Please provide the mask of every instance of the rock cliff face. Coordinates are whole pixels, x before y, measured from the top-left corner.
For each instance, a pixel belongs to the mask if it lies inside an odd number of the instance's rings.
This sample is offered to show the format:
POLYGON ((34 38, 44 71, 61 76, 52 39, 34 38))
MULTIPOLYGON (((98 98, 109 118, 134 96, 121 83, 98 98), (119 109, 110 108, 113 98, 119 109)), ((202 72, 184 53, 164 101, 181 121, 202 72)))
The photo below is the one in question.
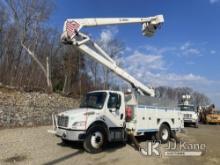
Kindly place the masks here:
POLYGON ((24 92, 17 91, 12 89, 0 88, 0 128, 5 128, 25 126, 31 126, 48 125, 52 123, 51 117, 52 113, 56 113, 70 109, 78 107, 80 101, 75 99, 64 97, 58 94, 47 94, 35 92, 28 93, 24 92))

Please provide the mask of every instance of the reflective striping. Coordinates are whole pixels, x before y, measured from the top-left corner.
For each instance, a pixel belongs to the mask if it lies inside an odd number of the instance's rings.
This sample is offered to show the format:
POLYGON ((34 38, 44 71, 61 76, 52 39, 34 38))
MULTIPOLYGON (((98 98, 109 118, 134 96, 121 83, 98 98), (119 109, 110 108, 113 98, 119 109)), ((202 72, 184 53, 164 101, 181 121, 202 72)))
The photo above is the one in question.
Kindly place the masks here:
POLYGON ((71 37, 73 37, 77 34, 76 33, 75 31, 79 31, 78 30, 80 26, 81 25, 74 21, 67 21, 66 23, 66 27, 67 35, 71 37))
POLYGON ((158 129, 138 129, 137 132, 154 132, 158 131, 158 129))
POLYGON ((138 105, 137 108, 141 108, 145 110, 146 109, 154 109, 168 111, 166 110, 173 111, 181 111, 179 110, 181 109, 177 108, 173 107, 175 108, 163 107, 150 106, 142 105, 138 105))
MULTIPOLYGON (((137 132, 156 132, 160 129, 138 129, 137 132)), ((171 128, 171 130, 179 130, 181 128, 171 128)))

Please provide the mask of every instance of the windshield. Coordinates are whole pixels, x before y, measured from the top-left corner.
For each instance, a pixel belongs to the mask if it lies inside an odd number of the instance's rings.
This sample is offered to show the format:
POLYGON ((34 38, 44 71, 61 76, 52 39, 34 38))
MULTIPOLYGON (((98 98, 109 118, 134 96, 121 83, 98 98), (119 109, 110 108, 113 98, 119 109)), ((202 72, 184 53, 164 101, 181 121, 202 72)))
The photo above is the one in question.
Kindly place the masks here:
POLYGON ((195 111, 194 108, 194 106, 184 105, 180 105, 180 110, 183 111, 195 111))
POLYGON ((106 96, 106 92, 99 92, 95 93, 88 93, 84 99, 82 101, 80 105, 81 108, 89 108, 102 109, 103 106, 105 101, 106 96))

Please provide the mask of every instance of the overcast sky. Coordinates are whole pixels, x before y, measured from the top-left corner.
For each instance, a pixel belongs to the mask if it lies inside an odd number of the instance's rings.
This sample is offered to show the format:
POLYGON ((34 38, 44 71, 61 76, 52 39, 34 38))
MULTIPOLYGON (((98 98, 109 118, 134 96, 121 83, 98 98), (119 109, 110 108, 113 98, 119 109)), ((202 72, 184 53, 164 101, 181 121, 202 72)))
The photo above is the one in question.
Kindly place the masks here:
POLYGON ((130 73, 143 82, 155 86, 165 85, 173 87, 187 86, 204 93, 209 96, 216 105, 220 107, 220 29, 220 0, 186 0, 182 1, 166 0, 115 0, 80 0, 76 1, 68 0, 56 0, 56 9, 51 19, 51 24, 61 30, 65 19, 70 18, 106 17, 142 17, 163 14, 165 18, 165 22, 161 29, 157 32, 155 36, 151 38, 144 37, 141 33, 141 25, 129 25, 84 29, 95 38, 100 37, 107 40, 111 38, 115 37, 124 42, 125 46, 125 50, 121 59, 123 62, 123 67, 130 73))

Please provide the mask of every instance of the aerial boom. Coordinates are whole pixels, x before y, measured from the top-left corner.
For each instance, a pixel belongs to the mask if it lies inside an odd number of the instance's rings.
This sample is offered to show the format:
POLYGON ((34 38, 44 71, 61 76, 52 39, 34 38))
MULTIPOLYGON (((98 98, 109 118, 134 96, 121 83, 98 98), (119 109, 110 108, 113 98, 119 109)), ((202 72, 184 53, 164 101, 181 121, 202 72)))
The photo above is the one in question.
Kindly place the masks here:
MULTIPOLYGON (((76 32, 80 31, 81 28, 86 27, 98 26, 109 25, 129 24, 136 23, 141 23, 142 25, 142 29, 143 35, 150 37, 154 34, 156 30, 164 21, 163 15, 159 15, 151 17, 135 18, 92 18, 74 19, 67 19, 64 24, 63 31, 66 31, 67 28, 73 29, 76 32)), ((68 35, 72 38, 74 37, 76 33, 71 33, 68 35)))
POLYGON ((155 24, 159 22, 163 21, 163 17, 162 15, 158 15, 153 17, 137 18, 92 18, 76 19, 68 19, 65 21, 74 21, 78 22, 81 26, 87 27, 92 26, 109 25, 123 24, 138 23, 142 23, 151 22, 155 21, 155 24))
POLYGON ((145 94, 143 95, 148 95, 153 96, 155 95, 154 90, 153 88, 147 87, 143 84, 137 80, 132 76, 122 69, 114 62, 113 63, 105 58, 104 56, 101 56, 95 51, 86 45, 83 44, 79 46, 79 49, 86 54, 87 54, 94 59, 105 66, 120 77, 131 84, 132 86, 133 87, 138 90, 138 92, 145 94))
POLYGON ((61 37, 62 42, 66 44, 72 44, 76 46, 79 50, 88 55, 97 61, 105 66, 120 77, 128 82, 138 91, 142 94, 146 95, 155 96, 155 90, 150 87, 145 86, 145 85, 137 80, 117 65, 115 61, 100 47, 95 43, 85 34, 80 32, 80 29, 83 27, 97 26, 106 25, 115 25, 120 24, 137 23, 141 23, 142 25, 142 29, 143 35, 150 37, 154 34, 156 30, 164 21, 162 14, 157 16, 142 18, 98 18, 76 19, 67 19, 64 24, 63 33, 61 37))

